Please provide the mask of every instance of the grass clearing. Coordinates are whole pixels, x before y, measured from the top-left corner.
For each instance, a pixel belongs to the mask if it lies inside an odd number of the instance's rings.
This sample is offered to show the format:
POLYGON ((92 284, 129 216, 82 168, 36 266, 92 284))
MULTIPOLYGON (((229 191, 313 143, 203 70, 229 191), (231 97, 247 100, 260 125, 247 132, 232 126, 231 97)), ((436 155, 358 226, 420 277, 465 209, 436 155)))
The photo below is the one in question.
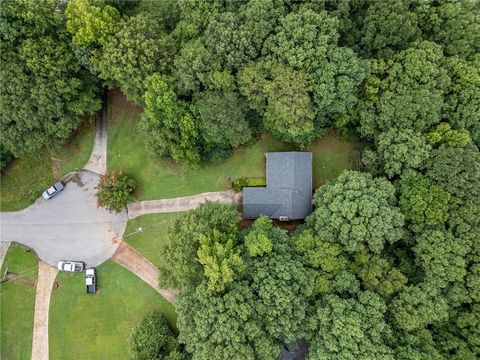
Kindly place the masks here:
POLYGON ((128 221, 125 233, 124 240, 157 267, 161 266, 163 257, 160 246, 168 240, 168 229, 173 220, 181 216, 183 213, 161 213, 159 214, 152 214, 144 215, 128 221), (136 232, 139 227, 143 227, 143 232, 136 232))
POLYGON ((70 359, 74 353, 75 359, 114 359, 119 360, 128 359, 128 347, 127 340, 132 330, 146 313, 157 310, 164 314, 172 328, 175 329, 176 315, 173 305, 166 300, 147 284, 130 272, 112 261, 108 261, 97 268, 98 289, 95 295, 86 295, 84 274, 59 273, 56 280, 58 287, 53 290, 50 305, 49 329, 50 357, 57 360, 70 359))
POLYGON ((10 281, 0 283, 0 359, 11 359, 26 360, 31 358, 33 326, 35 299, 35 284, 38 273, 38 262, 36 254, 31 250, 23 246, 12 243, 7 251, 1 271, 2 278, 7 267, 11 277, 10 281), (16 273, 20 277, 15 277, 16 273))
MULTIPOLYGON (((141 108, 130 102, 117 90, 110 93, 109 97, 108 140, 108 170, 122 170, 134 177, 138 181, 137 199, 146 200, 186 196, 204 192, 225 190, 231 186, 231 180, 242 177, 265 177, 265 168, 264 153, 271 151, 286 151, 296 149, 292 145, 277 141, 266 135, 254 143, 237 148, 227 159, 218 163, 210 163, 202 164, 200 168, 195 170, 185 169, 180 165, 158 159, 148 151, 144 136, 140 132, 137 125, 142 112, 141 108)), ((315 141, 311 148, 313 152, 314 184, 318 186, 336 177, 344 168, 351 168, 355 165, 351 162, 352 155, 358 148, 358 144, 341 140, 333 132, 315 141)))
POLYGON ((82 124, 67 142, 57 151, 53 157, 45 149, 39 153, 37 158, 32 158, 14 159, 0 176, 0 211, 18 211, 32 204, 41 194, 50 185, 64 175, 77 169, 81 169, 87 161, 92 151, 94 134, 94 127, 92 119, 88 119, 82 124))

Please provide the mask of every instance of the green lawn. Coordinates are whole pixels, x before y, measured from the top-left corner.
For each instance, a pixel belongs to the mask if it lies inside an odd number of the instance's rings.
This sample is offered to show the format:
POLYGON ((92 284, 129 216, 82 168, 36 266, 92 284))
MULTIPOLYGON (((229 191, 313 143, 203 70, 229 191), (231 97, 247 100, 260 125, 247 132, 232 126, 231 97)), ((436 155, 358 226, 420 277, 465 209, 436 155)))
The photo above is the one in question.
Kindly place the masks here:
MULTIPOLYGON (((31 355, 33 323, 35 300, 35 283, 38 272, 37 258, 34 252, 20 245, 11 243, 5 258, 1 271, 2 279, 7 268, 12 273, 18 274, 18 277, 0 284, 0 358, 6 360, 11 360, 30 359, 31 355)), ((12 274, 10 276, 16 276, 12 274)))
POLYGON ((64 175, 76 169, 81 169, 88 159, 92 150, 93 144, 94 127, 91 119, 84 122, 65 145, 53 157, 45 150, 41 151, 37 158, 31 158, 15 159, 0 176, 0 209, 3 211, 15 211, 23 209, 35 201, 47 187, 64 175))
POLYGON ((168 236, 167 232, 170 224, 174 219, 182 215, 182 213, 163 213, 159 214, 152 214, 144 215, 128 221, 125 233, 124 240, 130 244, 134 248, 157 267, 161 265, 163 257, 160 250, 160 244, 168 240, 168 236), (136 232, 139 227, 144 228, 143 232, 136 232))
MULTIPOLYGON (((135 177, 139 184, 136 195, 138 199, 144 200, 192 195, 203 192, 224 190, 230 186, 230 179, 243 176, 252 177, 260 177, 265 176, 264 154, 269 151, 282 151, 296 149, 292 146, 275 140, 268 136, 264 136, 255 143, 236 149, 230 157, 222 162, 203 164, 199 170, 186 170, 182 166, 155 158, 147 149, 144 136, 139 132, 137 124, 141 114, 141 109, 128 102, 117 90, 110 94, 109 100, 108 139, 108 170, 122 170, 135 177)), ((343 169, 352 167, 351 156, 357 151, 358 144, 340 140, 336 135, 332 133, 316 141, 311 149, 314 153, 314 185, 318 186, 328 180, 335 178, 343 169)))
POLYGON ((97 268, 98 284, 97 295, 86 295, 84 274, 59 273, 56 280, 58 288, 54 288, 50 304, 49 332, 50 350, 50 358, 57 360, 74 358, 87 360, 102 359, 128 359, 127 340, 132 330, 146 313, 155 310, 162 312, 168 320, 173 329, 176 321, 175 308, 147 284, 127 270, 112 261, 108 261, 97 268))

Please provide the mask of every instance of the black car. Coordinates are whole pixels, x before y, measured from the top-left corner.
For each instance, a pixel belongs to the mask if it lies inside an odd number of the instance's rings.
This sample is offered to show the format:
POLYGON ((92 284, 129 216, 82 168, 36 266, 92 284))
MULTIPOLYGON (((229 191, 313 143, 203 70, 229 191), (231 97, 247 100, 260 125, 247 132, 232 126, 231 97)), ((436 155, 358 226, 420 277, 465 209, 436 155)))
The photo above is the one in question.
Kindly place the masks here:
POLYGON ((96 272, 95 268, 91 268, 86 270, 86 285, 87 293, 90 294, 95 294, 96 290, 96 272))

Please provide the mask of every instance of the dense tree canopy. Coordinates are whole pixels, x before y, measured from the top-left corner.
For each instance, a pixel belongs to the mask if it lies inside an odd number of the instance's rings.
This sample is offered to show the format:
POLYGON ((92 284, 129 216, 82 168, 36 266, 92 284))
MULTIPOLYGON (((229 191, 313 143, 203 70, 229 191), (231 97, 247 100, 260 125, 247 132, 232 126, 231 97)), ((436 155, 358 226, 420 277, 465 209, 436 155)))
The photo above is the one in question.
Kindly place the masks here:
POLYGON ((51 151, 67 139, 83 120, 86 113, 93 113, 100 108, 99 94, 93 77, 83 70, 70 47, 70 41, 55 1, 10 1, 2 3, 0 20, 1 58, 0 82, 2 90, 0 98, 0 127, 3 145, 17 157, 37 154, 41 148, 46 147, 51 151))

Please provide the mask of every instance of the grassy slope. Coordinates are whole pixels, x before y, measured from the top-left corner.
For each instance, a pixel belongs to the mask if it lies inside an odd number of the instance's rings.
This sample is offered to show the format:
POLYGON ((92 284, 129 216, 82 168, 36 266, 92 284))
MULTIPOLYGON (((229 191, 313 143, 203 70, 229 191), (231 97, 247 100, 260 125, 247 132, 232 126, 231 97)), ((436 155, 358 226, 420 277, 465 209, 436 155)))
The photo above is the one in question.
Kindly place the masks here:
POLYGON ((162 263, 162 259, 163 257, 160 251, 160 245, 168 239, 167 231, 170 224, 175 218, 179 217, 183 213, 165 213, 163 214, 152 214, 144 215, 132 220, 128 221, 124 239, 127 242, 157 267, 162 263), (138 227, 144 228, 144 232, 135 232, 138 227))
POLYGON ((26 284, 10 281, 0 284, 0 355, 0 359, 30 359, 31 355, 33 324, 35 300, 35 282, 38 272, 37 258, 35 253, 19 245, 11 244, 5 258, 1 272, 2 278, 6 268, 11 272, 22 275, 22 279, 28 280, 26 284))
POLYGON ((127 270, 111 261, 108 261, 97 268, 98 284, 97 295, 86 295, 84 274, 59 273, 56 280, 59 284, 59 288, 53 291, 50 306, 49 332, 50 350, 51 359, 71 359, 73 354, 76 359, 114 359, 119 360, 128 358, 127 341, 132 329, 148 311, 159 310, 164 314, 173 328, 177 317, 173 306, 169 303, 147 284, 127 270))
MULTIPOLYGON (((144 136, 137 130, 137 124, 141 113, 141 109, 128 102, 119 92, 113 92, 110 97, 108 155, 108 166, 110 170, 123 170, 135 177, 139 184, 136 198, 144 200, 185 196, 203 192, 225 190, 230 184, 229 178, 235 178, 243 176, 254 177, 261 177, 265 175, 264 153, 270 151, 278 151, 293 150, 293 146, 275 140, 268 136, 263 136, 262 139, 250 145, 240 147, 227 159, 219 163, 210 163, 202 165, 200 169, 194 170, 185 170, 179 165, 157 159, 152 154, 148 152, 144 136)), ((341 140, 332 133, 315 142, 311 149, 314 153, 314 185, 318 186, 328 180, 335 178, 343 169, 351 167, 350 161, 351 153, 355 151, 357 144, 341 140)))
POLYGON ((86 121, 72 136, 70 140, 52 157, 57 160, 52 161, 51 155, 45 150, 40 153, 38 158, 33 158, 15 159, 7 168, 0 178, 0 209, 3 211, 15 211, 23 209, 35 201, 48 186, 64 175, 76 169, 82 168, 88 159, 92 150, 94 129, 92 121, 86 121))

